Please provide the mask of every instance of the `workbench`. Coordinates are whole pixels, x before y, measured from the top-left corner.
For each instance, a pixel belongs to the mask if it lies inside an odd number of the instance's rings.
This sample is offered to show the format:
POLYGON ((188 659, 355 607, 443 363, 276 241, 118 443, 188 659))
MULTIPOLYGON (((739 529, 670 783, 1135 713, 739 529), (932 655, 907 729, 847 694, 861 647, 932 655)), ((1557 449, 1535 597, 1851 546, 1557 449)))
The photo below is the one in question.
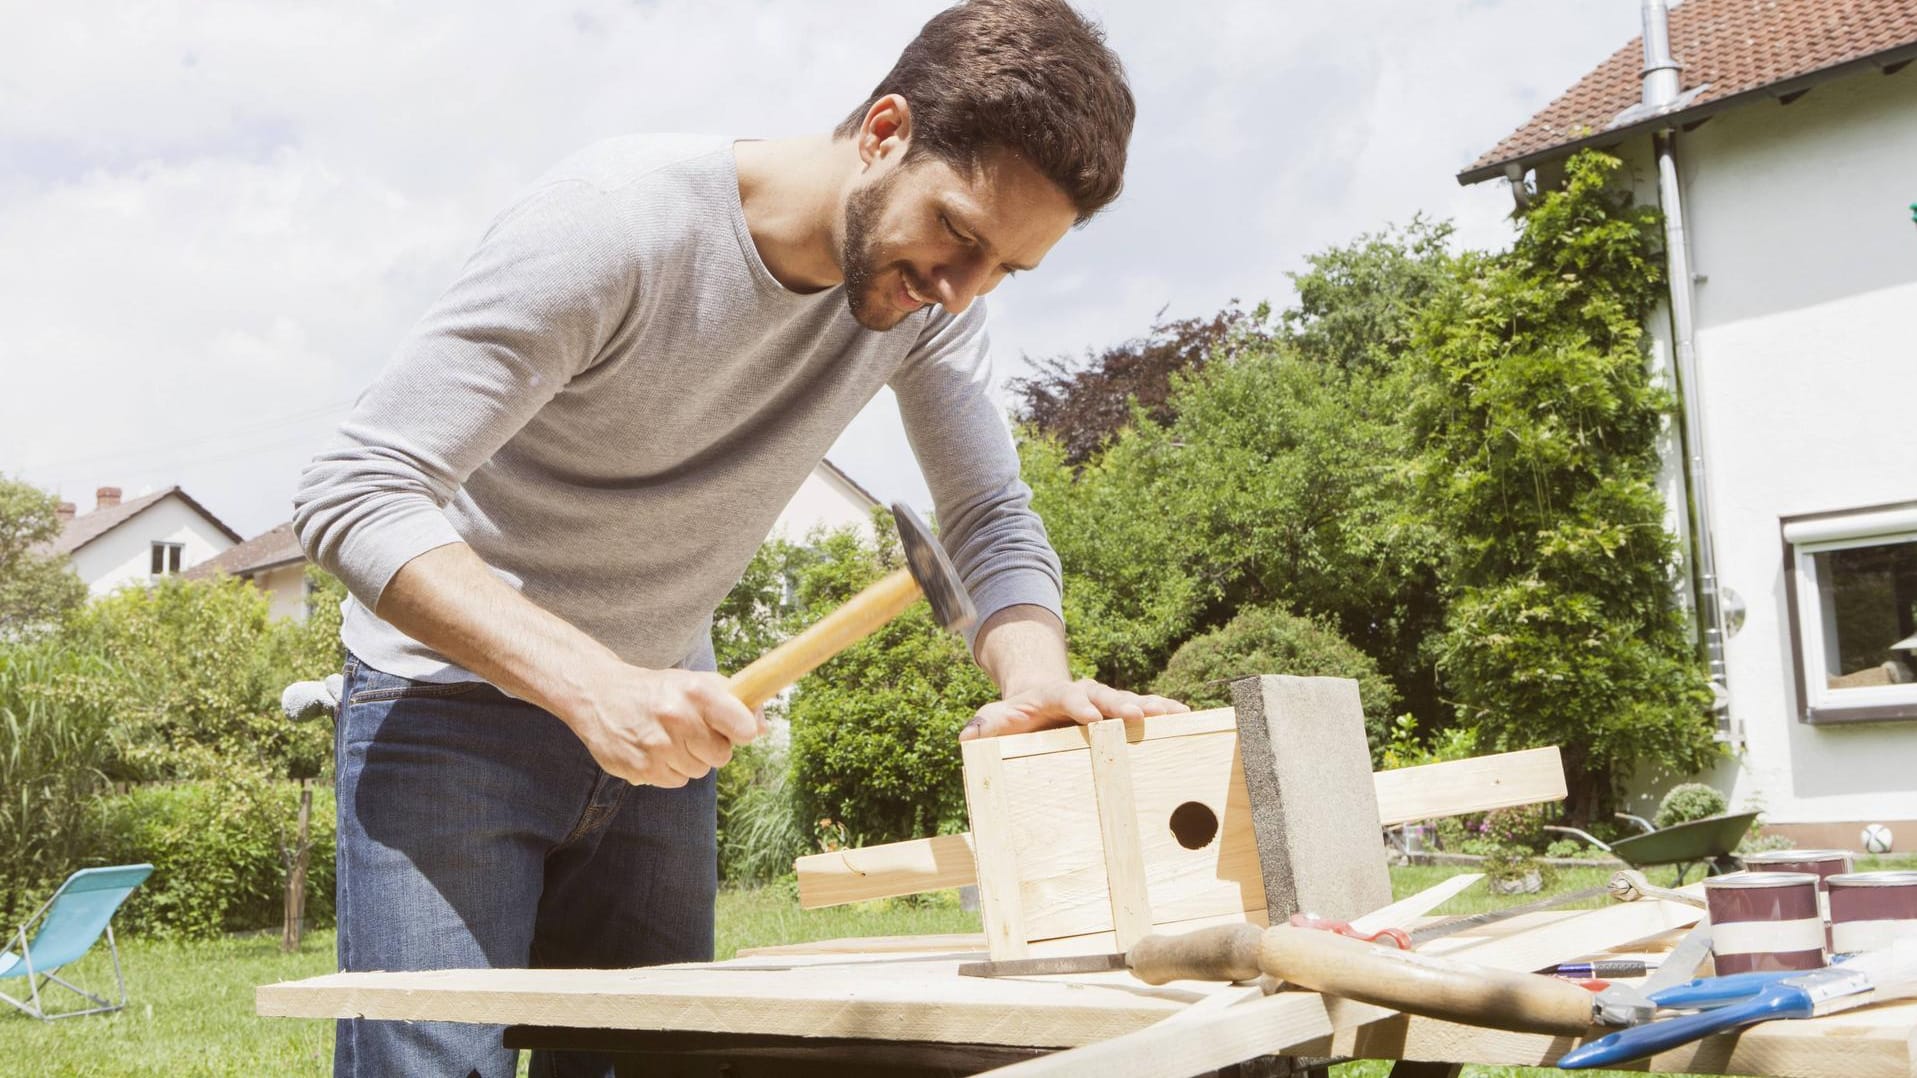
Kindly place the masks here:
MULTIPOLYGON (((755 950, 728 962, 623 970, 505 970, 335 974, 259 988, 257 1011, 266 1016, 461 1021, 507 1026, 507 1043, 518 1048, 591 1048, 621 1053, 621 1075, 966 1075, 1168 1023, 1159 1044, 1116 1052, 1087 1069, 1103 1078, 1164 1073, 1165 1060, 1203 1062, 1190 1072, 1222 1070, 1235 1075, 1280 1075, 1333 1058, 1405 1060, 1397 1074, 1446 1075, 1454 1064, 1548 1065, 1576 1042, 1571 1038, 1501 1032, 1415 1017, 1298 990, 1264 996, 1254 987, 1182 982, 1151 988, 1122 972, 996 979, 959 976, 958 963, 983 957, 982 936, 945 936, 841 941, 755 950)), ((1917 1076, 1917 1000, 1798 1021, 1777 1021, 1683 1047, 1648 1061, 1652 1071, 1841 1078, 1917 1076)), ((1470 937, 1438 941, 1462 957, 1487 957, 1505 936, 1544 930, 1575 915, 1554 911, 1514 918, 1470 937)), ((1681 933, 1662 929, 1608 955, 1656 959, 1681 933)), ((1615 918, 1656 916, 1656 903, 1639 910, 1604 914, 1615 918)))

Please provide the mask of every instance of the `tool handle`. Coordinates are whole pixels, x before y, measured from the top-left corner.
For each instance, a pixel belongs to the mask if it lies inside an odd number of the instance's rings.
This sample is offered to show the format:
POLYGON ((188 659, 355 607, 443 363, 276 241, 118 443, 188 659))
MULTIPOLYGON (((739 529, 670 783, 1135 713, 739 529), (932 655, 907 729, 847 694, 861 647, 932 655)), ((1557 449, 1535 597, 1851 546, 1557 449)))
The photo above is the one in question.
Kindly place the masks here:
POLYGON ((764 655, 729 678, 732 693, 750 708, 759 708, 798 679, 898 615, 922 594, 919 586, 908 569, 898 569, 857 594, 808 629, 764 655))
POLYGON ((1642 1024, 1608 1035, 1570 1051, 1558 1060, 1559 1068, 1574 1069, 1610 1066, 1669 1050, 1716 1033, 1776 1018, 1810 1018, 1815 1005, 1809 993, 1790 985, 1776 985, 1740 1003, 1670 1019, 1642 1024))
POLYGON ((1156 985, 1182 979, 1217 981, 1247 981, 1257 979, 1263 971, 1260 962, 1260 947, 1264 930, 1252 924, 1235 924, 1202 929, 1176 935, 1151 935, 1140 940, 1128 951, 1128 963, 1134 975, 1148 984, 1156 985))
POLYGON ((1763 971, 1695 979, 1654 992, 1648 997, 1661 1008, 1678 1009, 1702 1009, 1719 1007, 1747 999, 1785 978, 1802 976, 1805 971, 1799 970, 1763 971))
POLYGON ((1476 965, 1446 958, 1363 943, 1329 933, 1279 925, 1265 931, 1260 951, 1260 963, 1267 974, 1321 992, 1416 1014, 1473 1025, 1522 1032, 1585 1033, 1593 1023, 1594 1003, 1590 992, 1558 978, 1476 965))

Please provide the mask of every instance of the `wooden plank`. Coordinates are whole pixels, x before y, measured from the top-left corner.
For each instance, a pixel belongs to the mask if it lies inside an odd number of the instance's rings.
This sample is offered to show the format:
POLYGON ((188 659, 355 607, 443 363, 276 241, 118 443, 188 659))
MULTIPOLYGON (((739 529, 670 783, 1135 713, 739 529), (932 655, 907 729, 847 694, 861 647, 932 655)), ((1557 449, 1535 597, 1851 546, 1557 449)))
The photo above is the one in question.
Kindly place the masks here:
MULTIPOLYGON (((1906 1004, 1836 1014, 1817 1019, 1776 1021, 1750 1027, 1740 1034, 1715 1036, 1627 1065, 1630 1070, 1686 1074, 1787 1075, 1808 1078, 1884 1078, 1917 1074, 1911 1042, 1913 1028, 1917 1028, 1917 1005, 1906 1004)), ((1340 1057, 1465 1061, 1487 1065, 1548 1066, 1579 1042, 1577 1038, 1511 1033, 1425 1019, 1399 1017, 1339 1032, 1326 1042, 1300 1045, 1298 1051, 1340 1057)))
POLYGON ((1382 826, 1390 826, 1411 821, 1480 812, 1526 804, 1561 800, 1567 795, 1562 763, 1558 748, 1554 746, 1378 772, 1374 776, 1382 826))
MULTIPOLYGON (((1236 732, 1235 711, 1231 706, 1190 712, 1123 720, 1127 741, 1134 744, 1146 741, 1208 733, 1236 732)), ((1052 753, 1088 749, 1090 742, 1089 727, 1075 725, 1000 737, 1002 757, 1007 760, 1052 753)))
POLYGON ((1362 932, 1374 932, 1388 927, 1407 928, 1414 922, 1453 897, 1470 888, 1485 877, 1479 873, 1463 873, 1449 878, 1419 892, 1352 920, 1352 927, 1362 932))
MULTIPOLYGON (((1023 911, 1019 867, 1013 847, 1006 841, 987 842, 984 849, 976 849, 981 916, 984 924, 989 954, 995 961, 1025 957, 1028 931, 1023 911)), ((977 826, 1004 834, 1014 826, 999 739, 983 738, 964 742, 961 747, 969 818, 977 826)))
MULTIPOLYGON (((1218 711, 1198 713, 1205 720, 1189 728, 1159 723, 1153 737, 1133 737, 1140 724, 1126 723, 1128 741, 1133 747, 1134 786, 1143 766, 1191 769, 1191 786, 1214 785, 1218 768, 1226 768, 1220 843, 1216 853, 1194 857, 1174 853, 1164 840, 1146 846, 1148 886, 1157 920, 1188 920, 1238 909, 1264 908, 1262 881, 1257 878, 1256 849, 1248 818, 1249 802, 1237 761, 1235 729, 1213 729, 1218 711), (1175 857, 1180 870, 1197 873, 1187 887, 1154 894, 1158 857, 1175 857), (1179 746, 1171 753, 1141 753, 1143 742, 1179 746), (1249 857, 1251 872, 1241 871, 1249 857)), ((1374 773, 1382 825, 1563 798, 1562 762, 1554 747, 1374 773)), ((976 882, 969 835, 955 835, 808 856, 797 861, 802 906, 807 908, 950 888, 976 882)), ((1060 829, 1039 836, 1053 845, 1052 864, 1037 867, 1068 876, 1074 872, 1103 876, 1102 852, 1088 842, 1071 843, 1060 829)), ((1067 797, 1049 799, 1050 810, 1071 805, 1068 817, 1089 835, 1096 818, 1084 809, 1094 803, 1088 770, 1065 759, 1047 767, 1044 775, 1082 775, 1067 797)), ((1084 880, 1060 883, 1067 901, 1084 901, 1093 912, 1105 906, 1103 894, 1078 895, 1084 880)), ((1089 745, 1089 734, 1076 727, 1039 733, 1077 738, 1081 749, 1089 745)), ((1164 827, 1141 807, 1141 836, 1164 827)), ((1083 908, 1068 921, 1086 930, 1105 930, 1106 925, 1085 926, 1083 908)), ((1075 934, 1069 929, 1043 932, 1047 938, 1075 934)), ((1039 736, 1028 734, 996 739, 1001 743, 1039 736)), ((1064 754, 1026 752, 1024 757, 1064 754)), ((1032 811, 1021 802, 1020 815, 1032 811)))
MULTIPOLYGON (((1184 982, 1149 989, 1118 973, 1066 978, 958 978, 954 961, 758 972, 709 967, 612 971, 508 970, 335 974, 258 989, 257 1006, 261 1015, 318 1018, 358 1017, 619 1029, 668 1029, 822 1037, 1057 1047, 1088 1044, 1150 1027, 1221 993, 1244 994, 1233 988, 1184 982)), ((1810 1020, 1772 1022, 1662 1054, 1650 1062, 1653 1071, 1845 1078, 1885 1078, 1917 1074, 1911 1043, 1917 1030, 1917 1001, 1904 1001, 1810 1020)), ((1325 1056, 1477 1062, 1496 1065, 1550 1065, 1575 1039, 1514 1034, 1403 1016, 1340 1023, 1341 1001, 1321 1001, 1334 1033, 1271 1050, 1325 1056)), ((1171 1027, 1189 1048, 1212 1041, 1182 1022, 1171 1027)), ((1505 922, 1482 931, 1521 935, 1538 930, 1505 922)), ((1604 911, 1531 915, 1556 920, 1588 918, 1604 911)), ((1667 933, 1648 949, 1667 949, 1677 933, 1667 933)), ((1317 1000, 1310 993, 1286 993, 1272 999, 1317 1000)), ((1224 1006, 1213 1013, 1228 1015, 1240 1007, 1224 1006)))
POLYGON ((1532 971, 1556 963, 1613 950, 1639 940, 1695 924, 1704 912, 1686 904, 1652 899, 1581 911, 1548 911, 1516 917, 1472 933, 1463 933, 1430 941, 1418 950, 1503 969, 1532 971))
POLYGON ((1146 880, 1124 722, 1109 720, 1090 725, 1090 762, 1107 883, 1108 902, 1118 950, 1126 950, 1151 931, 1153 918, 1146 880))
POLYGON ((1289 1046, 1331 1036, 1335 1030, 1394 1015, 1391 1010, 1305 993, 1283 993, 1168 1020, 1149 1028, 1072 1050, 1017 1063, 985 1072, 997 1078, 1072 1078, 1093 1073, 1105 1078, 1183 1078, 1232 1066, 1259 1056, 1282 1052, 1289 1046))
POLYGON ((982 954, 987 950, 983 933, 955 933, 902 936, 856 937, 742 948, 737 951, 737 957, 796 956, 822 955, 841 956, 846 954, 877 955, 898 953, 950 954, 963 953, 973 955, 982 954))
POLYGON ((978 877, 970 834, 957 834, 801 856, 795 863, 801 907, 806 909, 974 885, 978 877))
POLYGON ((716 967, 618 970, 486 970, 335 974, 257 989, 255 1006, 261 1016, 380 1019, 616 1029, 661 1029, 802 1036, 1064 1047, 1100 1040, 1154 1023, 1213 989, 1208 984, 1147 988, 1121 972, 1066 981, 959 977, 956 961, 837 966, 823 965, 784 971, 732 970, 716 967))

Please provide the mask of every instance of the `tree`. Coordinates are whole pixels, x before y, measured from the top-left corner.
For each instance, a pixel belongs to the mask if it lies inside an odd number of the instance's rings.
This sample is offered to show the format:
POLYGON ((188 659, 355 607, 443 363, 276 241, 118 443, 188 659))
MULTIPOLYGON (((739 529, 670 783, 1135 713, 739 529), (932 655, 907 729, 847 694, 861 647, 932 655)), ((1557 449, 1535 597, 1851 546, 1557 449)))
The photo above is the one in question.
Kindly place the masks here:
POLYGON ((1375 762, 1380 762, 1390 740, 1391 722, 1399 699, 1373 659, 1347 641, 1326 623, 1290 613, 1280 606, 1248 607, 1225 625, 1192 638, 1179 648, 1153 686, 1153 692, 1181 699, 1195 708, 1228 706, 1232 703, 1230 682, 1248 676, 1278 672, 1292 675, 1348 678, 1358 682, 1367 735, 1375 762))
POLYGON ((108 673, 98 657, 74 652, 51 638, 0 647, 0 923, 17 924, 28 911, 21 907, 30 892, 55 882, 78 866, 91 845, 87 816, 96 795, 107 786, 105 769, 112 753, 108 714, 96 689, 108 673))
POLYGON ((87 586, 70 570, 66 557, 39 549, 59 536, 58 498, 26 483, 0 476, 0 641, 53 626, 86 600, 87 586))
POLYGON ((249 766, 281 779, 317 776, 331 757, 331 739, 323 724, 292 724, 279 712, 279 695, 288 682, 321 676, 339 668, 336 604, 318 602, 314 622, 306 627, 271 617, 269 599, 253 585, 228 577, 198 582, 170 577, 149 588, 124 588, 76 612, 61 635, 68 645, 87 654, 111 657, 113 675, 102 703, 112 714, 121 749, 114 763, 115 778, 145 780, 218 777, 237 767, 249 766))
POLYGON ((1262 305, 1247 313, 1233 302, 1212 317, 1155 322, 1145 335, 1108 348, 1080 364, 1062 356, 1033 361, 1036 375, 1010 381, 1009 386, 1019 397, 1018 418, 1032 429, 1059 442, 1069 464, 1079 467, 1109 445, 1122 429, 1134 422, 1135 407, 1152 423, 1168 424, 1177 412, 1172 398, 1174 376, 1201 370, 1211 359, 1231 356, 1268 338, 1268 308, 1262 305))
MULTIPOLYGON (((925 604, 920 603, 801 680, 791 701, 791 788, 798 819, 809 828, 825 826, 856 845, 902 839, 963 827, 964 804, 957 736, 962 725, 997 692, 956 635, 937 628, 925 604)), ((902 564, 895 535, 887 526, 871 544, 849 529, 818 536, 799 566, 794 588, 799 623, 815 621, 885 572, 902 564)))
POLYGON ((1562 746, 1572 789, 1566 812, 1587 821, 1609 807, 1621 777, 1646 760, 1689 774, 1707 765, 1713 754, 1707 682, 1673 595, 1675 550, 1655 483, 1659 462, 1656 439, 1672 402, 1649 378, 1642 335, 1663 272, 1656 256, 1656 216, 1606 185, 1617 159, 1587 152, 1570 160, 1565 189, 1543 193, 1524 217, 1522 233, 1510 253, 1466 259, 1456 282, 1428 306, 1415 334, 1426 365, 1411 399, 1410 422, 1424 448, 1416 464, 1421 498, 1452 539, 1444 574, 1452 601, 1433 653, 1461 718, 1497 749, 1551 743, 1562 746))

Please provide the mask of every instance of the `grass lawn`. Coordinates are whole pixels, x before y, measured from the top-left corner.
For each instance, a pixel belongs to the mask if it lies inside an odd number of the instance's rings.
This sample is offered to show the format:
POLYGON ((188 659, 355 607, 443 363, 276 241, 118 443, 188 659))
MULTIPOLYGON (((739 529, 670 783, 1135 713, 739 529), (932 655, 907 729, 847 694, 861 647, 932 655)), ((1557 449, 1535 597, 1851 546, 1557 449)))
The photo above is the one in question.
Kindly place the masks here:
MULTIPOLYGON (((331 1022, 258 1018, 251 1013, 256 985, 317 975, 334 970, 332 932, 310 933, 300 954, 281 955, 276 932, 189 944, 134 939, 121 944, 132 1003, 118 1014, 42 1023, 11 1011, 0 1015, 0 1069, 9 1075, 82 1076, 157 1075, 321 1075, 330 1073, 332 1027, 331 1022)), ((717 952, 727 958, 743 947, 840 937, 978 931, 978 915, 960 910, 951 894, 814 911, 800 911, 789 887, 723 892, 719 898, 717 952)), ((109 995, 113 976, 102 949, 70 969, 76 982, 109 995)), ((1411 894, 1460 870, 1448 867, 1393 869, 1394 889, 1399 896, 1411 894)), ((1441 912, 1474 912, 1536 897, 1498 899, 1475 889, 1453 900, 1441 912)), ((1609 870, 1560 871, 1551 890, 1575 890, 1604 882, 1609 870)), ((1375 1078, 1389 1070, 1385 1064, 1355 1063, 1336 1068, 1337 1078, 1375 1078)), ((1483 1078, 1560 1073, 1497 1067, 1466 1067, 1465 1075, 1483 1078)), ((1653 873, 1654 883, 1669 884, 1670 872, 1653 873)), ((1894 867, 1865 859, 1858 868, 1894 867)))

